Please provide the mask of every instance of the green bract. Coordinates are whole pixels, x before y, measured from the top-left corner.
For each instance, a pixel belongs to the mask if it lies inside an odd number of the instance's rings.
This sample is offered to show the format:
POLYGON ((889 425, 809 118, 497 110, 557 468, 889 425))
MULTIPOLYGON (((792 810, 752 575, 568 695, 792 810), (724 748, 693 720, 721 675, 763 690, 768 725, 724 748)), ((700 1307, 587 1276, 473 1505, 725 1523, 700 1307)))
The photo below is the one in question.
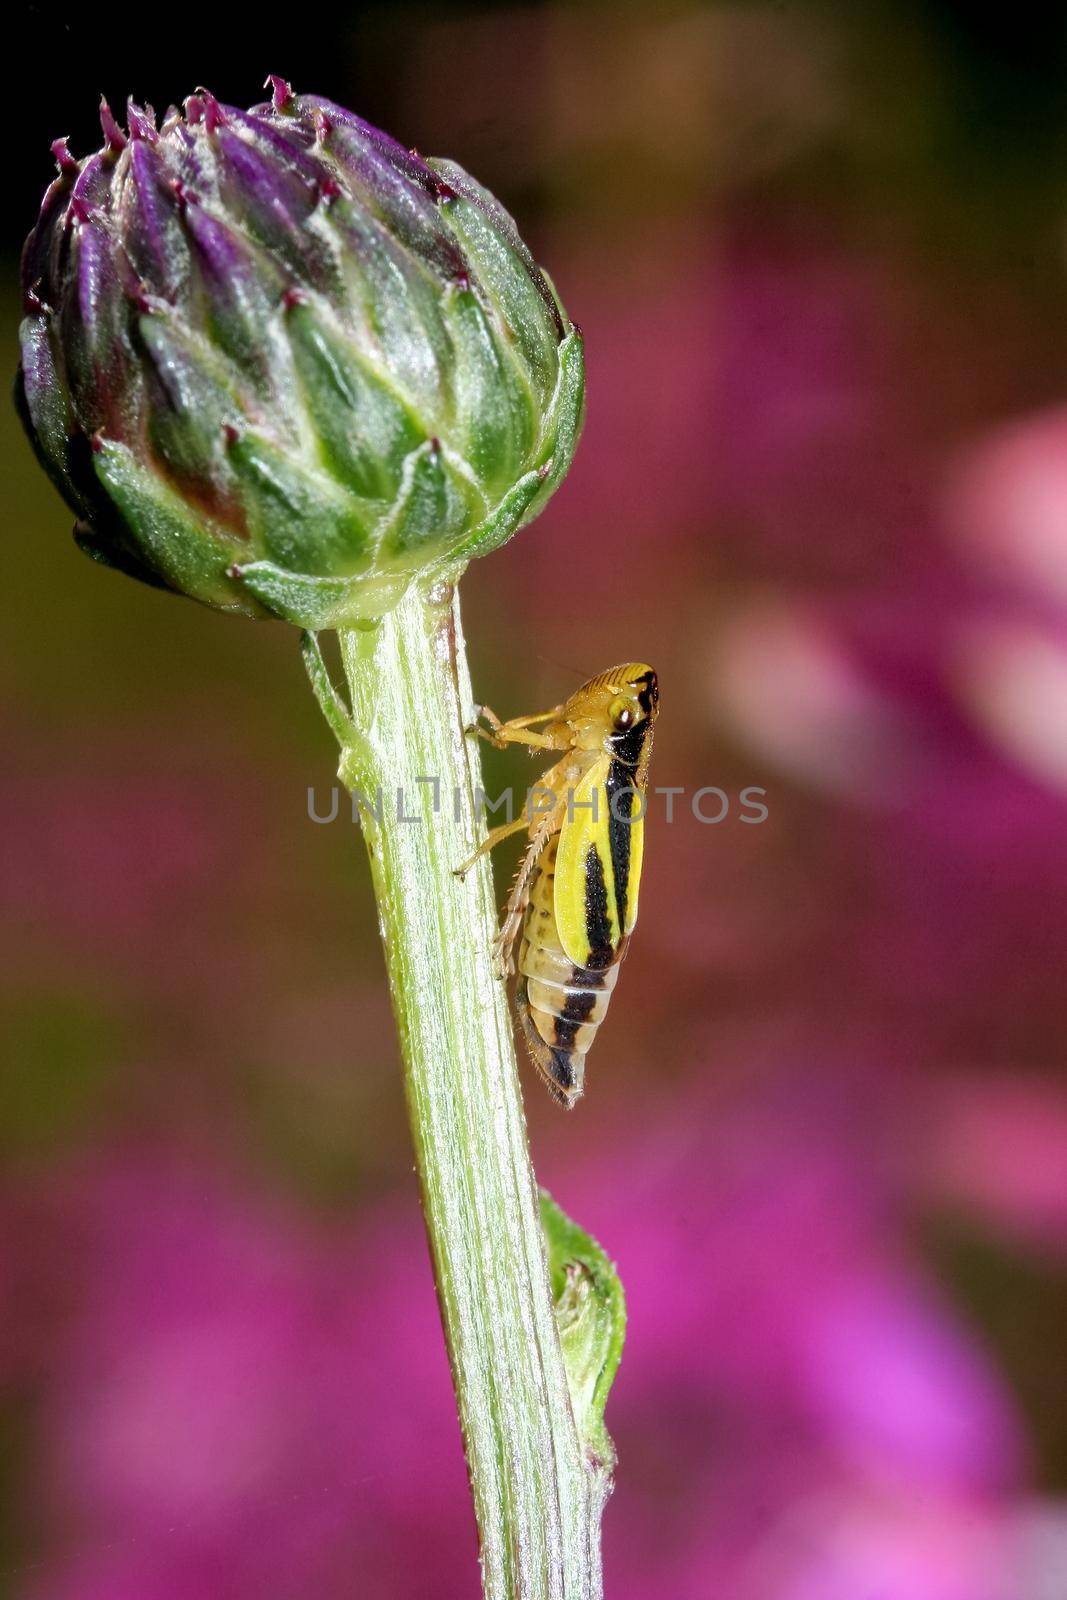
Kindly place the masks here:
POLYGON ((375 617, 394 606, 412 578, 456 577, 470 558, 495 548, 539 510, 569 467, 580 431, 584 388, 581 339, 499 203, 454 163, 424 160, 342 108, 273 80, 273 101, 241 112, 200 91, 156 126, 153 115, 131 104, 124 133, 103 106, 104 148, 80 163, 56 143, 59 169, 25 249, 20 404, 28 429, 50 474, 78 515, 77 542, 94 558, 217 607, 323 629, 375 617))

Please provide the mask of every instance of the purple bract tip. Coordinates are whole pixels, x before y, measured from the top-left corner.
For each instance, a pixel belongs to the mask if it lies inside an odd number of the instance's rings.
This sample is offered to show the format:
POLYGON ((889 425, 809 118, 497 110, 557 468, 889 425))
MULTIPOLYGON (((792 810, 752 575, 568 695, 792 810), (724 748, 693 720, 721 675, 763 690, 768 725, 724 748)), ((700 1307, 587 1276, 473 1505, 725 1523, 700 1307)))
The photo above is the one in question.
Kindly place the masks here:
POLYGON ((127 143, 126 135, 119 126, 112 113, 106 98, 102 96, 99 109, 99 117, 102 131, 108 148, 116 152, 121 151, 127 143))
POLYGON ((276 112, 281 113, 289 109, 293 101, 293 93, 290 83, 279 75, 269 74, 263 86, 271 88, 273 108, 276 112))
POLYGON ((51 151, 56 161, 60 174, 65 177, 75 177, 80 170, 78 161, 70 154, 66 136, 54 141, 51 146, 51 151))
POLYGON ((131 98, 127 102, 127 125, 131 140, 143 140, 147 142, 156 142, 158 138, 153 110, 150 106, 140 107, 131 98))
POLYGON ((203 120, 204 112, 204 103, 201 95, 195 94, 187 97, 184 102, 184 107, 186 119, 191 126, 199 124, 203 120))
POLYGON ((227 120, 222 107, 213 94, 202 86, 198 86, 195 97, 201 105, 204 125, 209 134, 213 133, 220 127, 225 125, 227 120))

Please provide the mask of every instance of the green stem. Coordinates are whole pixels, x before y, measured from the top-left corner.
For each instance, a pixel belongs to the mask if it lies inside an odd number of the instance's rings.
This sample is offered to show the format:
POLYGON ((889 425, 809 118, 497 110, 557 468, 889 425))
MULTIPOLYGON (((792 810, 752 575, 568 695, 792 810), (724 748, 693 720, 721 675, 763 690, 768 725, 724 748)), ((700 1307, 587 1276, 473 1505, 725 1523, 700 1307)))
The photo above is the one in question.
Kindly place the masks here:
POLYGON ((365 809, 365 831, 403 1060, 405 1084, 425 1216, 480 1535, 484 1594, 488 1600, 596 1600, 601 1591, 599 1525, 611 1467, 584 1448, 575 1420, 553 1304, 504 986, 494 977, 489 951, 497 928, 491 874, 485 857, 460 882, 453 870, 472 854, 480 836, 473 798, 481 775, 476 742, 463 734, 474 714, 457 599, 443 584, 428 595, 413 591, 374 628, 341 630, 340 647, 351 700, 351 725, 320 671, 312 675, 329 720, 345 737, 339 776, 373 808, 382 792, 381 822, 365 809), (439 804, 432 814, 433 782, 439 782, 439 804))

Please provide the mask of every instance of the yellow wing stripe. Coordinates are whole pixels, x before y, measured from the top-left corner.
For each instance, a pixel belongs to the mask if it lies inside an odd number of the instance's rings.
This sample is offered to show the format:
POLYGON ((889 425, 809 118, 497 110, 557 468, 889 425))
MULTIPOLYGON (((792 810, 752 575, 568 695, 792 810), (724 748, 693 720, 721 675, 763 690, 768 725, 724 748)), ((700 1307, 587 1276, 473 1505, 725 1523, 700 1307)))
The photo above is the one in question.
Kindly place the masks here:
POLYGON ((568 958, 578 967, 609 966, 622 940, 616 897, 609 833, 610 814, 605 784, 610 761, 606 758, 594 762, 575 788, 561 832, 557 853, 554 892, 554 908, 560 942, 568 958))

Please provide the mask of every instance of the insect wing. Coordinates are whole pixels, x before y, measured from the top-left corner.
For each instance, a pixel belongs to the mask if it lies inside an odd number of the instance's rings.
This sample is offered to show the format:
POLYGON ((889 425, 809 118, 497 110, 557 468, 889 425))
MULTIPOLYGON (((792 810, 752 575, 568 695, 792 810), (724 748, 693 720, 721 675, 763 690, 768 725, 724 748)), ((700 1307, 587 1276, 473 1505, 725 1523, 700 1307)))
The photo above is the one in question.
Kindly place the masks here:
POLYGON ((606 757, 593 763, 569 796, 567 814, 563 823, 557 851, 554 888, 554 908, 560 944, 569 959, 577 968, 606 968, 615 958, 622 940, 612 863, 609 804, 605 785, 610 763, 606 757))

